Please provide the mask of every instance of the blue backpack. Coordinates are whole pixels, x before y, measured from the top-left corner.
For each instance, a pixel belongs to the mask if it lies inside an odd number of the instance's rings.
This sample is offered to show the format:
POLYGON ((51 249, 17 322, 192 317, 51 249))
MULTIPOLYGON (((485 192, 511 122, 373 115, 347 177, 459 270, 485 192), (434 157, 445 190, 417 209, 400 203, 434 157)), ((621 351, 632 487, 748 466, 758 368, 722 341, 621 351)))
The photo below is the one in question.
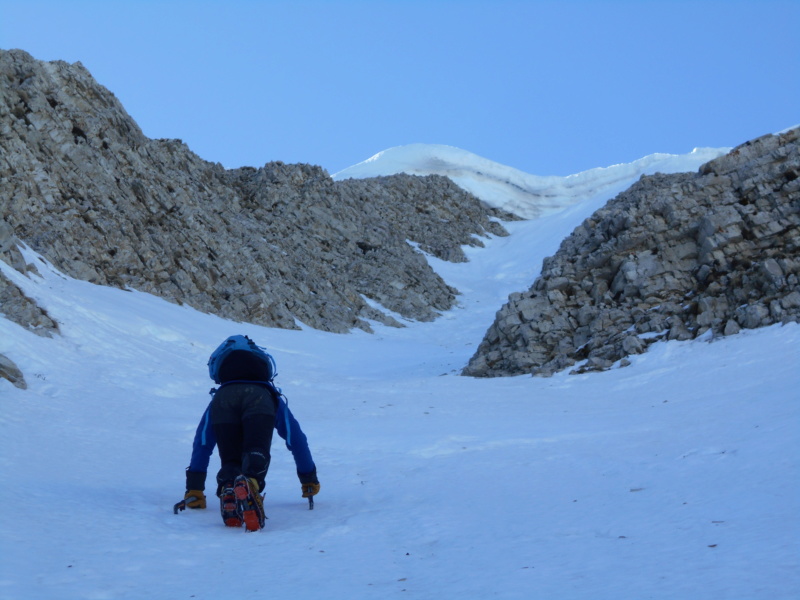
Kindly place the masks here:
POLYGON ((269 374, 268 382, 272 382, 276 374, 276 366, 273 357, 262 348, 256 345, 248 336, 236 335, 228 338, 221 344, 217 348, 211 355, 208 362, 209 375, 215 383, 220 384, 219 373, 220 367, 228 355, 234 351, 241 350, 250 352, 264 362, 269 374))

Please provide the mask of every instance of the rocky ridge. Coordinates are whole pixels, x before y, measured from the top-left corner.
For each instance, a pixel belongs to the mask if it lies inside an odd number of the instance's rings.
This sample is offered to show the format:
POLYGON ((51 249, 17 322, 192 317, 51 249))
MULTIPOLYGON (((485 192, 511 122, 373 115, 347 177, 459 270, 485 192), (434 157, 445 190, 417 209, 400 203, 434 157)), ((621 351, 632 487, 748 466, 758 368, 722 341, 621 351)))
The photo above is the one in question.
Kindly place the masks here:
POLYGON ((471 376, 548 375, 578 365, 572 372, 601 370, 625 363, 627 356, 644 352, 649 344, 662 339, 690 340, 703 335, 730 335, 743 329, 800 320, 800 128, 753 140, 702 166, 697 173, 645 176, 594 214, 565 239, 555 255, 544 260, 541 274, 528 291, 510 295, 463 373, 471 376))
MULTIPOLYGON (((0 52, 0 259, 25 275, 33 269, 18 250, 23 242, 68 275, 100 284, 140 290, 231 319, 294 329, 300 322, 326 331, 370 330, 370 321, 401 326, 388 310, 407 320, 430 320, 453 305, 457 293, 428 266, 425 253, 450 261, 465 261, 462 245, 481 245, 480 236, 507 234, 499 221, 517 217, 491 208, 443 177, 401 175, 334 182, 321 167, 273 162, 259 168, 227 169, 199 158, 180 141, 147 139, 115 97, 78 64, 40 62, 21 51, 0 52)), ((463 373, 472 376, 547 375, 572 366, 576 372, 607 369, 658 340, 725 335, 778 322, 797 321, 800 314, 800 205, 798 129, 748 142, 693 173, 646 176, 584 222, 543 265, 542 275, 527 292, 512 294, 463 373)), ((58 323, 0 272, 0 314, 41 335, 58 333, 58 323)), ((24 377, 8 358, 0 355, 0 375, 24 388, 24 377)))
MULTIPOLYGON (((327 331, 370 330, 370 320, 401 326, 384 308, 408 320, 429 320, 454 305, 456 293, 427 264, 425 253, 450 261, 465 261, 461 245, 480 245, 489 234, 507 235, 499 220, 516 217, 491 208, 443 177, 414 177, 406 175, 336 182, 317 166, 269 163, 260 168, 227 169, 199 158, 180 140, 148 139, 112 93, 97 83, 80 63, 42 62, 19 50, 0 51, 0 258, 24 273, 27 268, 16 247, 22 241, 67 275, 99 284, 140 290, 233 320, 285 328, 298 328, 298 322, 327 331)), ((55 331, 58 325, 0 274, 0 309, 7 317, 40 332, 55 331)))

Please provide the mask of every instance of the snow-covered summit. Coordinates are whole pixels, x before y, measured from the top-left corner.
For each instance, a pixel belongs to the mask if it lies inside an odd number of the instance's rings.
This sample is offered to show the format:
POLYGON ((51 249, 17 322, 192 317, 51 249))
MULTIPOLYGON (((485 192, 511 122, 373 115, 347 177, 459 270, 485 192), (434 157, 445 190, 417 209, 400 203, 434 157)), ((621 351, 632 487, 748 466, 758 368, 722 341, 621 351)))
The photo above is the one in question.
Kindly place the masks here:
POLYGON ((731 148, 697 148, 688 154, 678 155, 658 153, 649 155, 634 162, 592 169, 568 176, 537 176, 501 164, 452 146, 431 144, 411 144, 387 149, 362 162, 334 174, 334 180, 383 176, 404 173, 415 175, 445 175, 457 184, 489 204, 528 219, 541 217, 553 213, 582 200, 626 183, 630 185, 642 175, 657 173, 673 173, 694 171, 701 165, 728 152, 731 148))

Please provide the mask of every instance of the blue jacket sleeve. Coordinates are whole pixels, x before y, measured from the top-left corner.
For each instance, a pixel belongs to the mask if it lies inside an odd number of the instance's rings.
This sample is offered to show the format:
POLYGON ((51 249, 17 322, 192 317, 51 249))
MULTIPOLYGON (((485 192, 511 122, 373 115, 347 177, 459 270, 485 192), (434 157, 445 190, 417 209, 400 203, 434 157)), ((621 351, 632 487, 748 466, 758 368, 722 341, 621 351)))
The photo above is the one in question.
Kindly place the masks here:
POLYGON ((289 409, 284 399, 280 398, 279 400, 275 427, 280 437, 285 440, 287 448, 292 452, 296 465, 298 476, 308 475, 315 474, 316 468, 308 444, 307 438, 289 409))
POLYGON ((188 470, 194 472, 203 473, 207 472, 210 459, 216 445, 216 440, 213 428, 210 424, 210 403, 201 419, 196 431, 193 444, 192 454, 188 470))

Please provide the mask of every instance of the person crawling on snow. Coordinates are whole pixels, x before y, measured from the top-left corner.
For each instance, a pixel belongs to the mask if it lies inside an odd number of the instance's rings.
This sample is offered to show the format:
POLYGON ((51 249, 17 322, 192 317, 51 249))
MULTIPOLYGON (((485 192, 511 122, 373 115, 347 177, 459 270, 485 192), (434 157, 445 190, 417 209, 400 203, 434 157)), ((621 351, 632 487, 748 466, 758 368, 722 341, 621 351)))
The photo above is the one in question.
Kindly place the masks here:
POLYGON ((320 485, 306 437, 289 409, 284 396, 272 382, 276 374, 274 359, 245 335, 228 337, 212 354, 208 363, 210 376, 220 386, 211 390, 212 398, 201 419, 195 434, 190 464, 186 471, 185 505, 194 509, 206 508, 205 483, 211 455, 217 445, 221 463, 217 478, 216 494, 220 499, 222 519, 227 526, 240 528, 243 523, 248 531, 257 531, 264 527, 263 491, 271 457, 270 451, 274 428, 286 443, 294 458, 304 498, 311 498, 320 491, 320 485))

